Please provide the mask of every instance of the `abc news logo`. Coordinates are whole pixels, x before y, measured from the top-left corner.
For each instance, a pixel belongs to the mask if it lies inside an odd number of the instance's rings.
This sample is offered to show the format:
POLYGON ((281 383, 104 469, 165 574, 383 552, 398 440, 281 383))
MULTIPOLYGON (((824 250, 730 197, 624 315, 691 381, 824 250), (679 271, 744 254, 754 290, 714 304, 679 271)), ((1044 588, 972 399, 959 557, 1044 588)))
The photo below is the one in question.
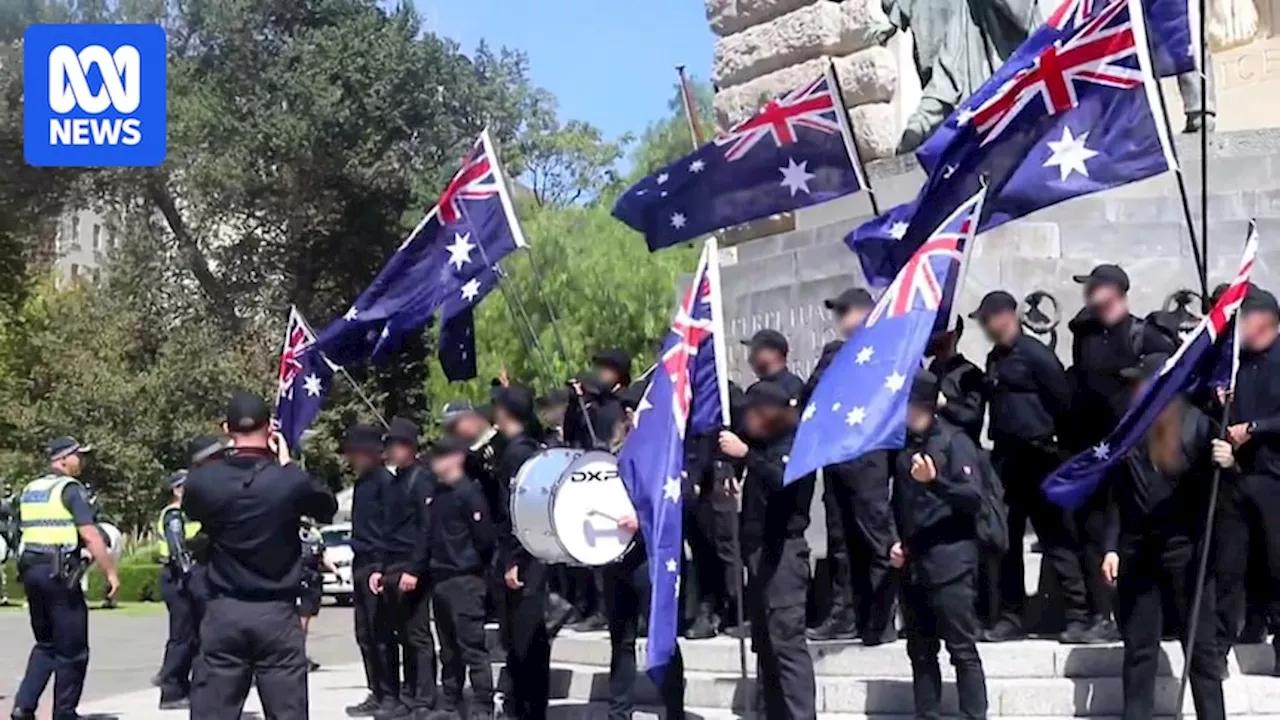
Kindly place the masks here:
POLYGON ((108 167, 160 165, 166 154, 167 127, 166 76, 167 50, 164 29, 157 25, 64 25, 30 25, 24 35, 24 152, 28 163, 37 166, 108 167))
MULTIPOLYGON (((121 115, 129 115, 137 111, 141 103, 141 78, 140 55, 136 47, 129 45, 120 46, 112 53, 100 45, 91 45, 77 52, 67 45, 60 45, 51 51, 48 58, 49 74, 48 103, 54 113, 65 115, 78 109, 91 115, 99 115, 110 109, 121 115), (94 67, 101 74, 101 87, 96 93, 90 89, 87 74, 94 67)), ((49 139, 51 145, 136 145, 142 141, 142 122, 139 118, 109 117, 50 118, 49 139)))

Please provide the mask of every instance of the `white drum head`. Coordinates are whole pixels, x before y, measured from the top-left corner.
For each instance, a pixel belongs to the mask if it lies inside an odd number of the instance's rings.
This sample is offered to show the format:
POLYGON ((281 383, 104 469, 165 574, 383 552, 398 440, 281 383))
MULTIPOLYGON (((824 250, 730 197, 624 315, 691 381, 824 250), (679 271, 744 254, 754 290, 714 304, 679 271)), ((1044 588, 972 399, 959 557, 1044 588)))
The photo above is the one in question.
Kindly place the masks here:
POLYGON ((512 481, 510 501, 510 515, 515 536, 520 543, 533 557, 548 563, 564 563, 570 560, 554 530, 551 509, 554 502, 556 486, 565 470, 579 457, 583 454, 581 450, 562 448, 554 448, 541 451, 523 464, 512 481))
POLYGON ((2 564, 8 560, 10 555, 10 549, 8 544, 3 535, 0 535, 0 564, 2 564))
POLYGON ((636 515, 617 468, 616 458, 604 452, 590 452, 580 458, 566 469, 556 489, 552 513, 556 534, 565 550, 575 561, 590 566, 601 566, 620 559, 634 541, 634 533, 619 529, 616 522, 623 517, 636 515))
POLYGON ((113 559, 118 560, 122 553, 123 547, 123 538, 122 534, 118 528, 112 524, 108 523, 99 523, 99 527, 108 551, 113 559))

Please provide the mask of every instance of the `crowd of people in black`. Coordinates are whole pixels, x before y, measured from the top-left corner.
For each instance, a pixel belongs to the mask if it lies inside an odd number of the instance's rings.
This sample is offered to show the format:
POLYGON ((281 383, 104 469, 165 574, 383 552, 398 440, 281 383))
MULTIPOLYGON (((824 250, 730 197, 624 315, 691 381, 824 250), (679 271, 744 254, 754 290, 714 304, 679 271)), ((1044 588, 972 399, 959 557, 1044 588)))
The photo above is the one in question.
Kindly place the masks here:
MULTIPOLYGON (((1140 387, 1170 361, 1179 332, 1159 313, 1136 317, 1128 305, 1129 278, 1119 267, 1104 264, 1078 280, 1086 306, 1071 322, 1071 366, 1025 330, 1016 299, 1004 291, 989 292, 971 314, 991 346, 982 368, 958 352, 963 323, 932 337, 925 365, 910 382, 905 448, 871 453, 785 485, 782 476, 804 407, 844 340, 828 343, 807 381, 789 370, 787 338, 765 329, 746 341, 756 382, 731 389, 732 427, 687 440, 684 478, 684 635, 692 641, 727 634, 749 638, 758 660, 758 707, 768 719, 816 718, 815 673, 809 642, 892 643, 904 637, 918 717, 939 717, 942 693, 939 653, 944 644, 955 668, 961 715, 985 718, 988 698, 979 645, 1050 633, 1066 644, 1124 642, 1125 718, 1152 718, 1160 640, 1197 630, 1189 682, 1199 718, 1225 718, 1222 684, 1232 644, 1262 642, 1280 620, 1280 499, 1280 305, 1268 291, 1251 287, 1238 316, 1241 361, 1235 392, 1176 398, 1082 508, 1070 513, 1045 500, 1040 483, 1074 453, 1099 450, 1140 387), (1031 624, 1024 584, 1024 537, 1030 525, 1045 559, 1061 621, 1031 624), (820 476, 827 531, 826 602, 816 602, 806 532, 820 476), (1198 555, 1209 543, 1213 552, 1198 623, 1191 619, 1198 555), (1205 529, 1212 475, 1223 475, 1212 535, 1205 529), (997 539, 986 521, 993 507, 1005 521, 997 539)), ((444 407, 439 437, 423 448, 421 427, 408 418, 348 428, 341 451, 357 477, 351 508, 356 637, 370 694, 347 714, 380 718, 544 718, 549 706, 551 642, 561 629, 606 630, 611 648, 609 718, 631 717, 638 637, 644 636, 648 587, 643 532, 635 516, 616 519, 638 539, 621 561, 597 569, 549 565, 532 556, 515 537, 508 512, 513 479, 527 462, 548 445, 618 452, 644 394, 644 379, 631 383, 631 357, 608 350, 563 390, 541 398, 517 383, 496 380, 487 408, 456 401, 444 407), (484 625, 495 619, 506 658, 500 677, 493 674, 484 625)), ((307 662, 297 606, 314 585, 297 532, 299 517, 328 519, 336 508, 331 490, 292 464, 261 399, 241 394, 227 408, 229 446, 203 458, 175 487, 173 535, 200 533, 199 649, 189 689, 193 718, 237 718, 253 679, 269 718, 305 718, 307 662)), ((869 293, 855 287, 826 302, 839 336, 850 337, 874 305, 869 293)), ((684 717, 684 672, 678 651, 660 691, 667 717, 684 717)), ((54 502, 48 513, 78 527, 78 515, 54 502)), ((32 523, 32 537, 49 530, 32 523)))

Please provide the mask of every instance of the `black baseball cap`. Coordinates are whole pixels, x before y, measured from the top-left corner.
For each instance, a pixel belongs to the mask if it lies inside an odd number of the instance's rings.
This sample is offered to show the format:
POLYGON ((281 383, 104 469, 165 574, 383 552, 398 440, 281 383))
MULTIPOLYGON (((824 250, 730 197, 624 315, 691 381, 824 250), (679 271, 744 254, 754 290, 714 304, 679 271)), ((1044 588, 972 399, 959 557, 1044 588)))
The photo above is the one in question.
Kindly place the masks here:
POLYGON ((1111 285, 1123 292, 1127 293, 1130 287, 1130 281, 1126 272, 1119 265, 1109 264, 1102 264, 1095 267, 1086 275, 1073 275, 1073 280, 1077 283, 1084 284, 1087 290, 1092 290, 1097 287, 1105 285, 1111 285))
POLYGON ((1241 304, 1241 313, 1256 312, 1268 312, 1275 315, 1280 315, 1280 304, 1272 293, 1266 290, 1253 286, 1247 292, 1241 304))
POLYGON ((430 449, 430 453, 434 456, 439 456, 457 453, 465 453, 469 451, 469 444, 463 439, 455 435, 449 434, 445 434, 431 444, 430 449))
POLYGON ((1170 358, 1170 354, 1157 352, 1143 355, 1136 364, 1120 371, 1120 376, 1127 380, 1141 380, 1152 376, 1163 368, 1170 358))
POLYGON ((419 444, 420 427, 408 418, 396 416, 390 421, 386 435, 386 441, 403 443, 411 445, 416 448, 419 444))
POLYGON ((62 436, 50 441, 46 446, 46 457, 49 462, 54 462, 65 458, 73 454, 83 454, 92 452, 94 448, 90 445, 80 443, 71 436, 62 436))
POLYGON ((785 356, 789 351, 789 345, 785 336, 777 330, 769 329, 764 329, 757 332, 748 340, 742 341, 742 344, 747 346, 753 351, 766 348, 776 350, 785 356))
POLYGON ((874 306, 875 302, 870 293, 864 288, 855 287, 847 289, 834 298, 825 299, 824 304, 827 309, 842 315, 852 309, 868 309, 874 306))
POLYGON ((910 404, 922 405, 932 408, 936 408, 940 385, 938 376, 927 370, 922 369, 914 375, 909 391, 908 400, 910 404))
POLYGON ((348 429, 342 441, 341 448, 342 453, 360 452, 371 453, 381 453, 384 445, 382 428, 368 424, 356 424, 348 429))
POLYGON ((446 403, 443 409, 441 420, 442 425, 447 428, 463 416, 474 414, 479 414, 477 410, 470 401, 464 400, 460 400, 446 403))
POLYGON ((789 393, 778 383, 771 381, 758 381, 749 387, 745 394, 747 409, 764 407, 783 408, 794 406, 795 402, 789 393))
POLYGON ((1009 293, 1002 290, 996 290, 988 293, 981 299, 977 308, 969 314, 970 318, 982 321, 990 317, 1003 312, 1016 311, 1019 302, 1009 293))
POLYGON ((229 433, 248 433, 264 427, 270 421, 270 410, 266 403, 259 395, 246 391, 239 391, 232 395, 227 405, 226 412, 226 422, 229 433))
POLYGON ((630 354, 621 349, 609 349, 596 353, 592 358, 593 366, 611 369, 625 379, 624 384, 630 384, 630 373, 632 361, 630 354))

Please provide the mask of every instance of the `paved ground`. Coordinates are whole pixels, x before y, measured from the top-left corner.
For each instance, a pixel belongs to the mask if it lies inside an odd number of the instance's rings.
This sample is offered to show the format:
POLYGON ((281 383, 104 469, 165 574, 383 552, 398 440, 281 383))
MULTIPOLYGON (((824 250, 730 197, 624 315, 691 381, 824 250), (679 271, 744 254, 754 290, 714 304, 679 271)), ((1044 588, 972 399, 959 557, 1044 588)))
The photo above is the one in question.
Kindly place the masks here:
MULTIPOLYGON (((161 606, 156 608, 130 608, 117 611, 103 610, 93 611, 90 616, 91 650, 89 673, 85 689, 83 710, 99 710, 100 700, 122 696, 131 696, 129 711, 138 708, 139 697, 149 700, 141 707, 154 707, 159 692, 150 686, 150 679, 159 666, 167 631, 165 615, 161 606)), ((341 674, 335 671, 338 666, 357 668, 359 658, 352 634, 351 609, 327 605, 313 622, 309 643, 310 656, 330 671, 321 670, 320 676, 341 674)), ((11 707, 12 698, 23 672, 31 643, 27 614, 20 608, 0 608, 0 682, 0 717, 7 717, 11 707)), ((151 716, 129 712, 119 717, 142 718, 151 716)), ((155 717, 183 717, 186 713, 165 713, 155 717)))

